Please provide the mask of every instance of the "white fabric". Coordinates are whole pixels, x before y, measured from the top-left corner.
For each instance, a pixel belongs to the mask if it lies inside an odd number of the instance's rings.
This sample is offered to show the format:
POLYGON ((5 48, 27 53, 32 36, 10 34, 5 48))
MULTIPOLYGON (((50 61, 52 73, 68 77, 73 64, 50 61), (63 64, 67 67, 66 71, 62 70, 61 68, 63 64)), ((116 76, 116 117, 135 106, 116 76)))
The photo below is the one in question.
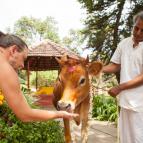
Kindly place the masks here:
POLYGON ((120 131, 119 129, 120 139, 120 143, 143 143, 143 112, 138 112, 130 110, 123 108, 121 108, 119 120, 119 127, 120 131))
MULTIPOLYGON (((140 42, 138 46, 138 47, 133 48, 133 43, 132 36, 121 41, 118 46, 112 58, 111 57, 111 62, 119 64, 121 64, 121 72, 120 83, 123 83, 133 79, 134 78, 140 74, 143 73, 143 42, 140 42)), ((135 88, 122 91, 118 96, 117 98, 119 99, 119 105, 122 107, 136 111, 141 112, 143 112, 143 85, 142 85, 135 88)))

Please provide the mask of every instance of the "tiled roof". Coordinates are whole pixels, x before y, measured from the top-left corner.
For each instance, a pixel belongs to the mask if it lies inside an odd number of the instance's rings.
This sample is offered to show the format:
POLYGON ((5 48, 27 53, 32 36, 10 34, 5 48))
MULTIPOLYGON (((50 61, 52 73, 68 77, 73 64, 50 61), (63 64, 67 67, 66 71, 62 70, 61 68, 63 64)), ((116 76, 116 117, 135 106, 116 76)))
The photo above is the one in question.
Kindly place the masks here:
POLYGON ((69 56, 70 57, 74 58, 78 58, 79 56, 75 53, 66 48, 63 47, 49 40, 44 40, 46 41, 43 41, 36 45, 32 47, 30 51, 29 52, 29 56, 43 56, 52 57, 50 56, 55 57, 60 57, 64 55, 65 54, 69 56))
POLYGON ((32 71, 41 71, 50 70, 59 69, 59 65, 55 59, 55 57, 60 57, 64 55, 65 54, 72 58, 78 59, 80 57, 75 53, 73 52, 68 49, 61 46, 49 40, 45 40, 36 45, 31 47, 29 51, 27 60, 25 61, 25 65, 24 69, 28 69, 32 71))

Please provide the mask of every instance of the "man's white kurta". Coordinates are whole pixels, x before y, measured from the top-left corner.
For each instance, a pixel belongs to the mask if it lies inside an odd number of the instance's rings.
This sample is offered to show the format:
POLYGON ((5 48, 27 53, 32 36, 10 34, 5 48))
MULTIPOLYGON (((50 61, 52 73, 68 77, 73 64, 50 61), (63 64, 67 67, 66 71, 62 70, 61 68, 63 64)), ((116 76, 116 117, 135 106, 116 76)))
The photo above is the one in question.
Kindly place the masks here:
MULTIPOLYGON (((120 83, 123 83, 128 81, 131 80, 137 76, 141 74, 143 74, 143 42, 140 42, 138 46, 134 48, 133 47, 133 43, 132 36, 121 41, 118 46, 112 58, 111 57, 111 62, 119 64, 121 64, 120 83)), ((117 98, 119 99, 119 105, 124 108, 132 110, 139 112, 143 112, 143 85, 142 85, 135 88, 125 90, 120 93, 117 98)))

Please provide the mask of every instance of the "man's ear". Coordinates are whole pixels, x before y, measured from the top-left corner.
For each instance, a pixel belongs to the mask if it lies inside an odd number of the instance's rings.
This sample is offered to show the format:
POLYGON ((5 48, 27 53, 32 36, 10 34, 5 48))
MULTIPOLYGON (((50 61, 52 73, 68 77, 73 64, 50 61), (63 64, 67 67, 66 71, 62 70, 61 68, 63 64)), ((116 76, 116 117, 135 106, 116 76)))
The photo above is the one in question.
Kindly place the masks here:
POLYGON ((17 47, 18 46, 14 45, 9 47, 10 53, 12 56, 16 51, 17 53, 17 47))
POLYGON ((100 62, 91 62, 88 66, 88 71, 91 76, 98 76, 100 73, 103 67, 103 64, 100 62))

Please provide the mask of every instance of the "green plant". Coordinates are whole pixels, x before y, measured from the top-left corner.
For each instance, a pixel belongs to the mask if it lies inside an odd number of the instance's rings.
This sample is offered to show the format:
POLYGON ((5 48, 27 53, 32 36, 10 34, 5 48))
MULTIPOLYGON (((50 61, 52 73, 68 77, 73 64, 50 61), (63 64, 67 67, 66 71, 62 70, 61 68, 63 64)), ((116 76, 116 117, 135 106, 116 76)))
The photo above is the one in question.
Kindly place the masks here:
POLYGON ((117 109, 116 100, 113 98, 109 96, 101 95, 96 95, 98 96, 94 96, 93 101, 93 105, 92 116, 98 120, 105 121, 110 121, 115 122, 113 121, 117 122, 118 113, 117 109))
POLYGON ((18 71, 18 74, 20 83, 21 91, 24 93, 22 94, 27 94, 25 93, 29 92, 29 90, 26 84, 26 77, 25 79, 26 75, 26 72, 24 71, 18 71))
POLYGON ((58 121, 52 121, 40 122, 24 123, 17 119, 16 117, 8 107, 6 103, 4 105, 0 107, 0 143, 64 143, 63 136, 63 130, 62 130, 58 121))
POLYGON ((26 84, 26 81, 20 77, 19 78, 21 90, 23 93, 24 94, 26 94, 29 90, 26 84))
MULTIPOLYGON (((38 72, 37 76, 37 80, 38 82, 37 81, 38 87, 45 86, 53 85, 55 82, 58 75, 58 71, 54 70, 55 71, 42 71, 38 72)), ((33 86, 35 86, 36 82, 35 84, 36 80, 36 74, 37 73, 33 72, 32 73, 30 76, 30 84, 33 86)))

